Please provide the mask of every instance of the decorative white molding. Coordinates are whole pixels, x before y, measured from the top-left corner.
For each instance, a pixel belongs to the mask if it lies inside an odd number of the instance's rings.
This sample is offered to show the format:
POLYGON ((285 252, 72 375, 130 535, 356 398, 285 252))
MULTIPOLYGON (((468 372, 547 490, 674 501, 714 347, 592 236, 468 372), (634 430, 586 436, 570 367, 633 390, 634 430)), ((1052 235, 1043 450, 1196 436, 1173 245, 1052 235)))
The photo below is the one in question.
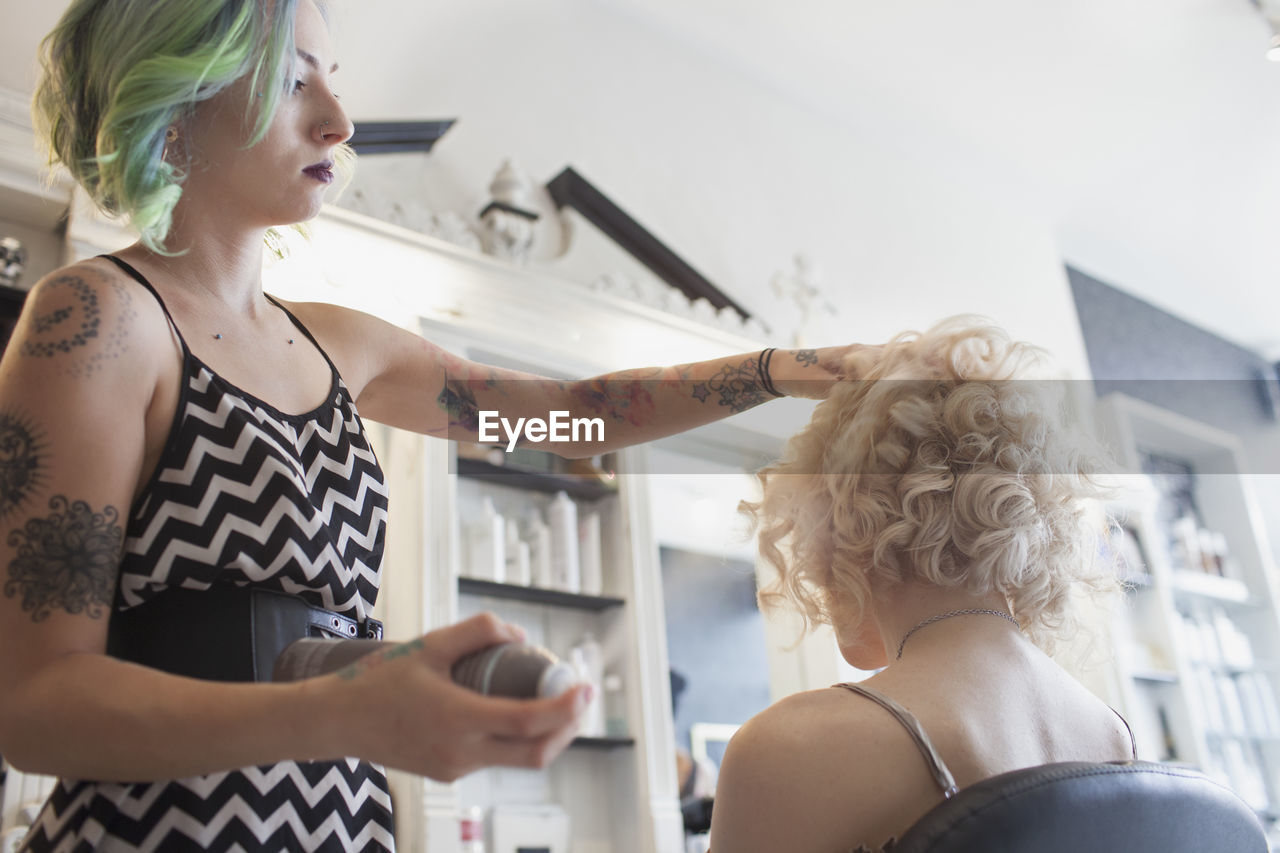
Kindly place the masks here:
POLYGON ((699 323, 757 340, 763 341, 769 339, 769 333, 755 317, 744 320, 730 305, 717 310, 704 297, 691 301, 683 292, 655 278, 637 278, 622 272, 615 271, 601 274, 588 285, 589 289, 637 302, 677 316, 689 318, 699 323))
POLYGON ((400 199, 378 192, 369 192, 357 187, 341 195, 339 208, 443 241, 480 254, 483 250, 482 240, 476 229, 453 211, 435 212, 417 199, 400 199))
POLYGON ((609 294, 598 293, 558 275, 513 265, 416 232, 329 205, 312 224, 313 238, 273 272, 273 291, 288 299, 291 293, 348 304, 399 324, 410 315, 477 339, 497 340, 537 356, 539 363, 573 373, 596 366, 640 363, 669 364, 759 349, 760 340, 702 325, 698 322, 609 294))
POLYGON ((38 150, 30 113, 30 95, 0 87, 0 212, 4 218, 41 228, 55 228, 66 213, 70 200, 72 182, 65 172, 59 170, 52 173, 52 179, 47 178, 46 162, 38 150))

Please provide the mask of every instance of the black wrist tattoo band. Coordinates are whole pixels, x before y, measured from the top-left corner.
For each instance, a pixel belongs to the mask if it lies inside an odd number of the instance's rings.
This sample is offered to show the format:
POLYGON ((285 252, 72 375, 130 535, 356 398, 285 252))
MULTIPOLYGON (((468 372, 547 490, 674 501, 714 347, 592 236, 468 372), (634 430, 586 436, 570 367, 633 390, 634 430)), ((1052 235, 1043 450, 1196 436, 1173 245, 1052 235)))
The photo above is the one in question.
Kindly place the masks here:
POLYGON ((776 348, 770 347, 762 350, 759 355, 757 361, 757 370, 760 381, 765 390, 777 398, 786 396, 780 392, 774 387, 769 374, 769 367, 772 356, 776 348))

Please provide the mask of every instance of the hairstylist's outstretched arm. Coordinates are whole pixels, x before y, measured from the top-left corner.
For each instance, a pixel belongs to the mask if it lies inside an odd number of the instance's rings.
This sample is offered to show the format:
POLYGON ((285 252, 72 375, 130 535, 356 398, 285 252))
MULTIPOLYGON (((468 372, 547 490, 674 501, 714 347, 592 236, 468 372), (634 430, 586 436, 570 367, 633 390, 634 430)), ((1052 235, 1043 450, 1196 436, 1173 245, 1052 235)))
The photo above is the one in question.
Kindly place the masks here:
POLYGON ((368 315, 329 305, 303 304, 291 306, 330 341, 344 364, 343 374, 365 417, 409 430, 455 440, 509 443, 509 437, 499 418, 512 425, 535 418, 546 420, 556 410, 571 418, 600 418, 604 429, 590 440, 532 443, 521 433, 514 446, 533 447, 567 457, 594 455, 657 439, 718 420, 785 396, 822 399, 836 382, 858 377, 850 373, 850 354, 875 348, 855 345, 808 349, 767 349, 687 364, 620 370, 578 380, 559 380, 471 361, 446 351, 415 334, 368 315))

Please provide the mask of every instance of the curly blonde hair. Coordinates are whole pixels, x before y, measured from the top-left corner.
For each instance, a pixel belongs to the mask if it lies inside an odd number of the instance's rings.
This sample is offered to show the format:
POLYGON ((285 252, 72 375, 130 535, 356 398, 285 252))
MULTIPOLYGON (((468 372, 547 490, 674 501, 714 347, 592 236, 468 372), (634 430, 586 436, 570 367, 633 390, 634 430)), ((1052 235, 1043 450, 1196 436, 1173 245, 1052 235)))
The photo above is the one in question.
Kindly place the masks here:
POLYGON ((763 499, 741 505, 758 527, 760 553, 777 571, 776 580, 759 591, 762 608, 795 604, 807 627, 832 621, 831 596, 839 596, 844 628, 858 627, 876 591, 909 581, 1004 595, 1027 636, 1046 649, 1076 626, 1069 605, 1078 589, 1099 593, 1115 585, 1098 558, 1098 542, 1087 512, 1087 500, 1104 494, 1094 477, 1099 459, 1090 441, 1061 423, 1060 382, 1029 379, 1044 354, 1036 347, 1011 340, 1003 330, 977 318, 957 316, 923 333, 903 332, 883 347, 856 351, 847 357, 846 374, 860 379, 842 382, 817 406, 809 423, 789 441, 782 460, 759 472, 763 499))

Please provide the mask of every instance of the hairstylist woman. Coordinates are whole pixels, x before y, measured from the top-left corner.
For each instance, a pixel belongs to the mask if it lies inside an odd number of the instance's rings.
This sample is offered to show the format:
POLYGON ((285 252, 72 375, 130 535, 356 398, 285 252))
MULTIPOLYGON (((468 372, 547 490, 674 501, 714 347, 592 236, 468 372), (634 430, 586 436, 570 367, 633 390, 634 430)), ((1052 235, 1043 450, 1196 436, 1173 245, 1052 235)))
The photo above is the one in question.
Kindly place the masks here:
POLYGON ((486 765, 545 766, 569 741, 588 694, 580 687, 556 699, 519 702, 481 697, 449 682, 450 665, 467 652, 518 637, 518 629, 484 615, 430 634, 337 674, 282 684, 191 677, 107 654, 115 646, 130 648, 133 619, 185 629, 195 623, 232 664, 247 639, 217 608, 244 589, 287 595, 365 629, 378 589, 386 519, 386 486, 359 416, 433 436, 474 439, 477 408, 531 416, 559 409, 613 419, 608 443, 566 449, 586 455, 653 439, 751 407, 777 393, 824 394, 839 351, 777 352, 770 363, 756 354, 670 368, 624 372, 562 383, 473 364, 367 315, 326 304, 286 304, 263 293, 260 272, 265 230, 315 217, 353 128, 332 90, 336 68, 323 11, 311 0, 75 0, 45 43, 36 110, 54 154, 102 209, 129 217, 142 239, 116 255, 85 260, 52 273, 34 287, 0 368, 0 427, 12 472, 1 495, 0 750, 18 769, 62 777, 25 843, 29 850, 382 850, 394 843, 384 764, 447 781, 486 765))

